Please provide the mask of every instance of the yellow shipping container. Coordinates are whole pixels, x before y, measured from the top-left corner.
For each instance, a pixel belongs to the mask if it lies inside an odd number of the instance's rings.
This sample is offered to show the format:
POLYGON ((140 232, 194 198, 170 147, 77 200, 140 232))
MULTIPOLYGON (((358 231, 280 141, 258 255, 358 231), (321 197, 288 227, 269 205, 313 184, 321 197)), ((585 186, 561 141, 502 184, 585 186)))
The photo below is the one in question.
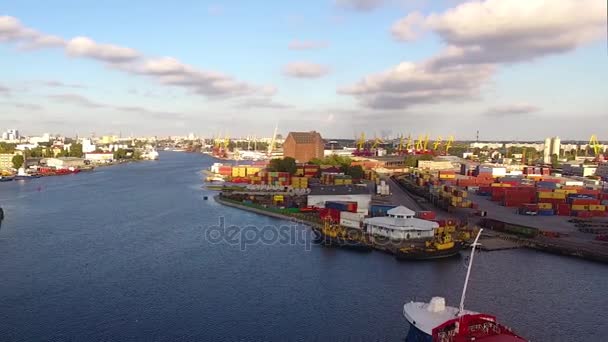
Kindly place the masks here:
POLYGON ((606 206, 604 205, 589 205, 589 210, 596 211, 606 211, 606 206))
POLYGON ((539 210, 540 209, 552 209, 552 203, 538 203, 539 210))
POLYGON ((566 196, 568 196, 564 193, 553 193, 553 197, 551 198, 556 199, 566 199, 566 196))
POLYGON ((246 170, 247 175, 249 176, 253 175, 261 170, 259 167, 247 167, 246 170))
POLYGON ((284 196, 282 195, 274 195, 273 199, 274 199, 275 202, 279 202, 284 200, 284 196))
POLYGON ((572 205, 572 210, 575 211, 584 211, 589 210, 589 205, 572 205))
POLYGON ((553 198, 554 193, 552 192, 538 192, 538 198, 541 199, 549 199, 553 198))

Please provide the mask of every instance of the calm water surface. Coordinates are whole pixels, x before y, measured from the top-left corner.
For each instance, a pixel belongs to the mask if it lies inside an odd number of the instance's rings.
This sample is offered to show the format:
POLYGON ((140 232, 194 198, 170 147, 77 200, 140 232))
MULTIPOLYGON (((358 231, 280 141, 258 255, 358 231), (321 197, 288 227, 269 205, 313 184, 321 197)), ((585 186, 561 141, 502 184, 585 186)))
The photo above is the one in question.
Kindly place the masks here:
MULTIPOLYGON (((0 206, 5 208, 6 218, 0 230, 0 341, 204 341, 215 340, 400 341, 407 335, 407 324, 402 315, 402 303, 411 300, 427 300, 434 295, 444 295, 450 305, 457 306, 465 271, 462 259, 433 262, 404 263, 377 252, 365 254, 313 246, 308 251, 305 243, 248 246, 244 252, 238 245, 210 243, 204 233, 222 217, 228 225, 286 225, 290 223, 225 207, 202 197, 213 194, 202 189, 198 171, 214 162, 210 157, 165 151, 159 161, 108 167, 90 173, 0 184, 0 206)), ((495 314, 505 323, 533 341, 606 341, 608 329, 608 269, 605 265, 524 250, 480 253, 475 263, 466 308, 495 314)))

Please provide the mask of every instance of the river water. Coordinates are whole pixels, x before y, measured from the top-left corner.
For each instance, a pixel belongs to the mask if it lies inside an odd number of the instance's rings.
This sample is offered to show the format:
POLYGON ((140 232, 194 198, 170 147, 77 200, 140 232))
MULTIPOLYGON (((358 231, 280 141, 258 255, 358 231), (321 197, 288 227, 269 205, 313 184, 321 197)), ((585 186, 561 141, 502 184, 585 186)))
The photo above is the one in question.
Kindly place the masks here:
MULTIPOLYGON (((208 341, 213 340, 400 341, 407 335, 407 324, 402 315, 402 303, 411 300, 429 300, 434 294, 446 297, 449 305, 457 306, 465 273, 464 258, 429 262, 398 262, 388 255, 376 252, 366 254, 308 244, 308 230, 285 221, 260 216, 214 203, 211 192, 202 189, 199 171, 212 163, 213 159, 202 155, 163 151, 160 160, 101 168, 91 173, 0 183, 0 204, 7 214, 0 231, 0 341, 208 341), (272 234, 261 241, 255 240, 255 228, 241 228, 249 232, 239 241, 235 229, 225 230, 230 236, 218 242, 220 217, 226 226, 282 227, 279 240, 272 234)), ((527 250, 478 253, 465 306, 469 309, 495 314, 503 322, 533 341, 606 341, 608 330, 608 270, 605 265, 527 250)))

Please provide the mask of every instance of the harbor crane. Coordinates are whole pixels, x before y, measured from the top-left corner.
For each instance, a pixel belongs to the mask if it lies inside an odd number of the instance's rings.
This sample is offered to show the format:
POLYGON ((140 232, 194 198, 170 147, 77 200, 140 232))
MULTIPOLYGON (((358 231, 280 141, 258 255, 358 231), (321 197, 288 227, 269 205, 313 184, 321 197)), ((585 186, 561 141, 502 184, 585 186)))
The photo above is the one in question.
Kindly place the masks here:
POLYGON ((594 133, 590 138, 589 142, 589 146, 593 149, 595 158, 594 161, 597 162, 602 162, 604 159, 603 151, 602 150, 602 146, 599 142, 597 137, 594 133))

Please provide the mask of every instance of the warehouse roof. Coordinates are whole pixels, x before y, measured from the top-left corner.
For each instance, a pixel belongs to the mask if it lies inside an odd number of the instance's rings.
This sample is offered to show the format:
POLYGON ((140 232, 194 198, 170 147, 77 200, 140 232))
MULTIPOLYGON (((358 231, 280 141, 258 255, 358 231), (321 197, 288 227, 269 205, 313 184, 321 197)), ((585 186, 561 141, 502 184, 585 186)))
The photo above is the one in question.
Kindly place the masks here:
POLYGON ((364 219, 364 223, 366 224, 393 230, 414 230, 427 231, 435 229, 439 227, 438 223, 431 221, 414 218, 406 218, 384 217, 373 217, 364 219))
POLYGON ((309 132, 290 132, 288 136, 292 136, 296 143, 304 144, 313 143, 315 142, 317 138, 321 141, 321 134, 315 131, 311 131, 309 132))
POLYGON ((315 186, 311 187, 311 191, 309 195, 347 195, 370 194, 371 196, 369 189, 365 186, 356 186, 358 185, 350 186, 339 185, 337 186, 328 186, 323 185, 319 186, 315 186))

